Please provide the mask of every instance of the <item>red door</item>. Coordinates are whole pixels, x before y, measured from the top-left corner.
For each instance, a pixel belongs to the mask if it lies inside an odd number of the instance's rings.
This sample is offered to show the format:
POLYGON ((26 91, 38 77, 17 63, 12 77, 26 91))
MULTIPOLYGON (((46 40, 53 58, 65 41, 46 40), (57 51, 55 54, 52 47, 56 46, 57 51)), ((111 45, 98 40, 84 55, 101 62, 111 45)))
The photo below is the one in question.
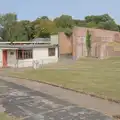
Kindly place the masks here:
POLYGON ((3 50, 3 67, 7 67, 7 50, 3 50))

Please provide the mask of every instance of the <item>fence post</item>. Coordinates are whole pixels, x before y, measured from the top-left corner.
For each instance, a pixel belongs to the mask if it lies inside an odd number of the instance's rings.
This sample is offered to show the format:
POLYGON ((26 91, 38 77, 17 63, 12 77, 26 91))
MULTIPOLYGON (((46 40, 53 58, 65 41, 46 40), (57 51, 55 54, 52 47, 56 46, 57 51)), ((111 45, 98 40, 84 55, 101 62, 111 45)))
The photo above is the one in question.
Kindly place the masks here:
POLYGON ((42 58, 42 69, 43 67, 43 62, 44 60, 42 58))
POLYGON ((17 58, 17 64, 16 62, 17 65, 17 69, 18 67, 18 60, 17 58))
POLYGON ((37 67, 36 68, 37 64, 36 66, 36 60, 34 60, 33 64, 33 68, 36 69, 37 67))
POLYGON ((36 60, 36 68, 39 68, 39 62, 40 61, 36 60))

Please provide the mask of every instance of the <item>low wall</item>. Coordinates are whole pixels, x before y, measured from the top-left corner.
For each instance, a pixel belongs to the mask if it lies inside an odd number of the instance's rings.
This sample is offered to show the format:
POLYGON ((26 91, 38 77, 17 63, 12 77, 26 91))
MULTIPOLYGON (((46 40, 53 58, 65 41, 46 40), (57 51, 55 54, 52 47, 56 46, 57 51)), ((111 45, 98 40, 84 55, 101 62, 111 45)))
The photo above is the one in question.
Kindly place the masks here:
POLYGON ((58 59, 52 58, 54 59, 45 59, 35 60, 31 59, 27 60, 17 60, 8 64, 10 65, 8 67, 20 68, 29 67, 36 67, 34 66, 39 67, 40 67, 44 65, 45 64, 54 63, 58 62, 58 59))
POLYGON ((106 57, 119 57, 120 55, 120 43, 116 42, 111 42, 107 44, 106 47, 106 57))

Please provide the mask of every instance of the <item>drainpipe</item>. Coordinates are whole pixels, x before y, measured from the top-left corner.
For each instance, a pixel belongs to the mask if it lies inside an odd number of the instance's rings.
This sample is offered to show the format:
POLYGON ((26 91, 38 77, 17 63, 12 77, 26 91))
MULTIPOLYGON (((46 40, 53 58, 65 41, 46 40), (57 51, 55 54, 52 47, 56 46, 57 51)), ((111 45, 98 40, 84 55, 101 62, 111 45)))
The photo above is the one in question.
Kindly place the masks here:
POLYGON ((24 59, 24 50, 22 48, 22 59, 24 59))
POLYGON ((60 58, 60 37, 59 39, 60 36, 58 32, 58 58, 60 58))
POLYGON ((16 64, 17 69, 18 67, 18 49, 16 49, 16 61, 17 59, 16 64))

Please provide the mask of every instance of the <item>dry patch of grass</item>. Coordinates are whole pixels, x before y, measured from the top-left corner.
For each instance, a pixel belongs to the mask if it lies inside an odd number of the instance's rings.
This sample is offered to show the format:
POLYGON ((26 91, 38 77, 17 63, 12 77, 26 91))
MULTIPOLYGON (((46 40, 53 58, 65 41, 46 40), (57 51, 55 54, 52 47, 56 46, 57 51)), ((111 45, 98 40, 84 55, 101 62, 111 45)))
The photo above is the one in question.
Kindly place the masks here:
MULTIPOLYGON (((89 93, 93 93, 99 96, 106 96, 109 98, 117 100, 120 100, 120 58, 116 57, 118 58, 106 59, 108 60, 87 59, 82 59, 78 61, 77 60, 74 64, 66 65, 56 65, 53 67, 56 69, 48 69, 44 68, 35 70, 28 70, 23 72, 17 73, 15 72, 9 73, 13 76, 18 76, 26 78, 34 79, 40 81, 52 83, 59 85, 61 85, 67 88, 71 88, 78 91, 83 91, 89 93), (66 69, 61 69, 59 68, 68 68, 66 69)), ((49 68, 53 68, 52 66, 49 66, 49 68)))
POLYGON ((7 115, 4 113, 0 113, 0 120, 19 120, 13 117, 11 117, 7 115))

